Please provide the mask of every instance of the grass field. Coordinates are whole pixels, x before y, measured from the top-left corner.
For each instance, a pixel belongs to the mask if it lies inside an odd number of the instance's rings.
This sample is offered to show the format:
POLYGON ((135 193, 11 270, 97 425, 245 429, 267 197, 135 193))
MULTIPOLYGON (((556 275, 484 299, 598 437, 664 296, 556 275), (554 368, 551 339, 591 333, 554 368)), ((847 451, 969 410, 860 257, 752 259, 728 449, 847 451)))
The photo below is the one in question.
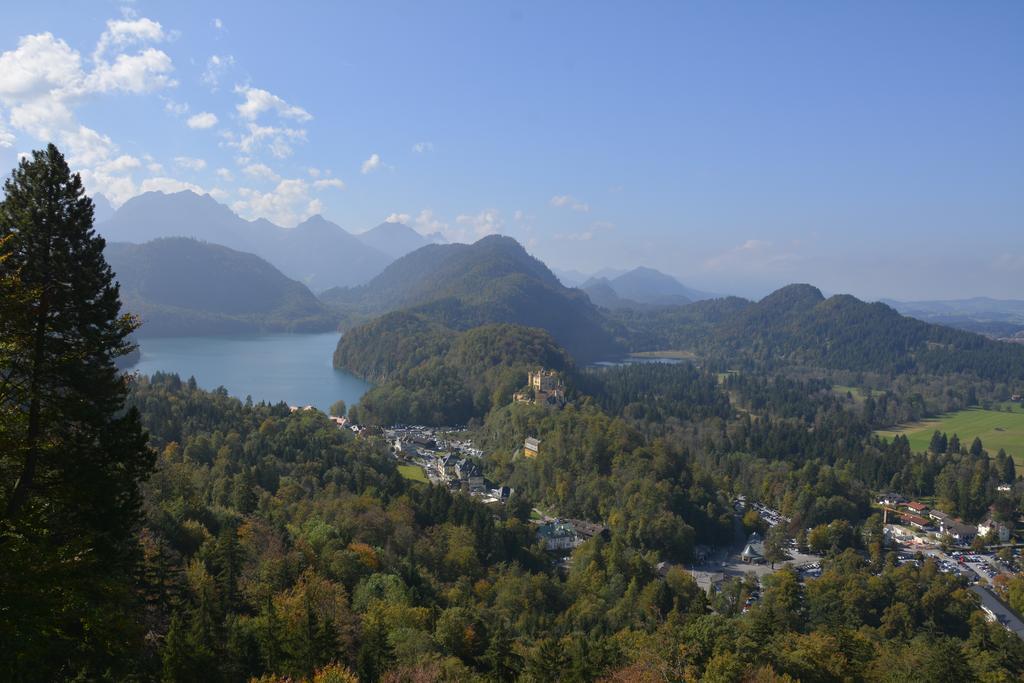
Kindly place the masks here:
POLYGON ((405 479, 425 483, 430 483, 422 468, 416 465, 399 465, 398 468, 399 472, 405 479))
POLYGON ((938 430, 951 436, 956 433, 965 447, 969 447, 975 437, 979 437, 987 451, 993 456, 1001 448, 1014 457, 1017 466, 1024 465, 1024 413, 1018 405, 1013 412, 1007 412, 974 408, 944 415, 936 418, 900 426, 897 430, 877 431, 878 436, 891 438, 897 434, 906 434, 914 452, 927 450, 934 431, 938 430))

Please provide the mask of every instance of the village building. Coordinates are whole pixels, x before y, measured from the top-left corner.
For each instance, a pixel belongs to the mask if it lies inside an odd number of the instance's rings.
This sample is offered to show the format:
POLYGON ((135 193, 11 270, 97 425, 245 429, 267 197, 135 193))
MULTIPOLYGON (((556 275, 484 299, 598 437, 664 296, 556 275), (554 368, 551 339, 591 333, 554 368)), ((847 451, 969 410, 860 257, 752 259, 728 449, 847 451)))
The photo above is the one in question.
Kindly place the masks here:
POLYGON ((894 493, 884 493, 879 495, 878 501, 879 505, 895 507, 905 503, 907 499, 902 495, 894 493))
POLYGON ((1011 534, 1011 529, 1006 523, 997 521, 990 517, 980 522, 977 528, 977 534, 984 537, 993 534, 998 542, 1003 543, 1008 542, 1011 534))
POLYGON ((909 501, 903 506, 909 509, 918 514, 923 514, 928 510, 928 506, 916 501, 909 501))
POLYGON ((904 523, 920 530, 923 530, 932 525, 929 519, 910 513, 901 513, 900 518, 904 523))
POLYGON ((752 532, 741 554, 742 561, 749 564, 761 564, 765 562, 765 553, 763 540, 759 533, 752 532))
POLYGON ((572 523, 566 520, 556 520, 538 527, 537 534, 538 539, 547 551, 562 551, 574 549, 583 542, 572 523))
POLYGON ((570 519, 568 523, 572 524, 577 533, 584 541, 592 538, 596 536, 600 536, 606 540, 610 540, 610 532, 609 528, 598 523, 589 522, 584 520, 570 519))
POLYGON ((969 543, 977 533, 977 528, 951 516, 941 511, 933 510, 929 512, 929 517, 935 522, 940 534, 947 535, 947 534, 959 543, 969 543))
POLYGON ((528 458, 536 458, 539 454, 540 442, 541 441, 533 437, 527 437, 524 442, 523 455, 528 458))

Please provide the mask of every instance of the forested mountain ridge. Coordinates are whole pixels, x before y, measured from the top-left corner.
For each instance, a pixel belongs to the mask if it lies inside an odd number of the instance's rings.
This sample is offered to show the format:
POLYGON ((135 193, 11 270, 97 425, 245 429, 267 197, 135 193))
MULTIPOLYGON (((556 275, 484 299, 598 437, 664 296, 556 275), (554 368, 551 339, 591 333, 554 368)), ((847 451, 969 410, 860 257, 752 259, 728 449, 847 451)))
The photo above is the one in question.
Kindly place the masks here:
POLYGON ((335 330, 337 319, 303 284, 290 279, 258 256, 187 238, 164 238, 141 244, 109 243, 104 251, 120 285, 124 309, 140 316, 144 323, 138 332, 139 336, 179 336, 280 331, 303 332, 335 330))
POLYGON ((107 219, 97 225, 97 231, 108 241, 140 243, 163 237, 193 237, 257 255, 270 262, 289 277, 303 282, 318 291, 339 285, 355 285, 366 281, 382 270, 393 258, 367 245, 340 227, 320 216, 314 216, 293 228, 283 228, 263 219, 247 221, 208 195, 199 195, 188 190, 176 193, 148 192, 128 200, 107 219))
POLYGON ((756 303, 735 299, 704 301, 664 311, 615 313, 615 318, 629 328, 632 348, 687 348, 708 356, 856 371, 872 371, 893 374, 916 372, 931 374, 969 373, 985 379, 1024 378, 1024 348, 994 341, 976 334, 904 317, 883 303, 866 303, 848 295, 836 295, 826 299, 817 288, 804 284, 785 286, 756 303))
POLYGON ((350 289, 335 289, 323 294, 320 298, 343 314, 359 318, 401 309, 411 311, 450 328, 463 330, 490 323, 509 323, 545 329, 580 362, 616 355, 621 350, 610 331, 608 322, 581 291, 565 288, 543 263, 530 255, 512 238, 492 235, 472 244, 429 245, 399 259, 364 286, 350 289))

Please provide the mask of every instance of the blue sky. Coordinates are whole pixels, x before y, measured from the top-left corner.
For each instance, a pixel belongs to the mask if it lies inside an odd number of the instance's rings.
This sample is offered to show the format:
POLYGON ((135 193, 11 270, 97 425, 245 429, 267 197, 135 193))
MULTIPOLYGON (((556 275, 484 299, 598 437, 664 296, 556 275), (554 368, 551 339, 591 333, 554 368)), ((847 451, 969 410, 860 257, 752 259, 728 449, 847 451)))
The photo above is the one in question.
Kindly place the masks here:
POLYGON ((261 215, 287 226, 318 212, 355 233, 389 218, 463 241, 496 231, 512 235, 552 266, 587 271, 649 264, 703 289, 754 296, 795 280, 868 298, 1024 297, 1024 3, 618 3, 584 2, 165 3, 135 2, 22 3, 5 7, 0 44, 0 162, 11 168, 20 154, 52 138, 64 148, 91 188, 120 202, 144 190, 189 187, 210 193, 250 219, 261 215))

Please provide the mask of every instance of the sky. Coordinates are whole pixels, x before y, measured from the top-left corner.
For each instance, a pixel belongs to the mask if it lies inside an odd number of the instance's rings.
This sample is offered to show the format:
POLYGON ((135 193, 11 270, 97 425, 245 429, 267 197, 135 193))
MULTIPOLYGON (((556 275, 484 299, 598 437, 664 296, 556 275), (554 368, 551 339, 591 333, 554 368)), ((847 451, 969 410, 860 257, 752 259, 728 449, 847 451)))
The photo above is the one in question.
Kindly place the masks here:
POLYGON ((496 232, 510 235, 558 271, 652 266, 702 290, 756 297, 791 282, 811 282, 827 293, 849 292, 865 299, 1024 298, 1024 2, 779 3, 715 2, 167 2, 98 1, 9 3, 0 30, 0 169, 13 168, 20 155, 54 140, 93 192, 101 192, 116 205, 150 190, 207 192, 248 219, 263 217, 287 227, 317 213, 356 233, 389 219, 465 242, 496 232))

